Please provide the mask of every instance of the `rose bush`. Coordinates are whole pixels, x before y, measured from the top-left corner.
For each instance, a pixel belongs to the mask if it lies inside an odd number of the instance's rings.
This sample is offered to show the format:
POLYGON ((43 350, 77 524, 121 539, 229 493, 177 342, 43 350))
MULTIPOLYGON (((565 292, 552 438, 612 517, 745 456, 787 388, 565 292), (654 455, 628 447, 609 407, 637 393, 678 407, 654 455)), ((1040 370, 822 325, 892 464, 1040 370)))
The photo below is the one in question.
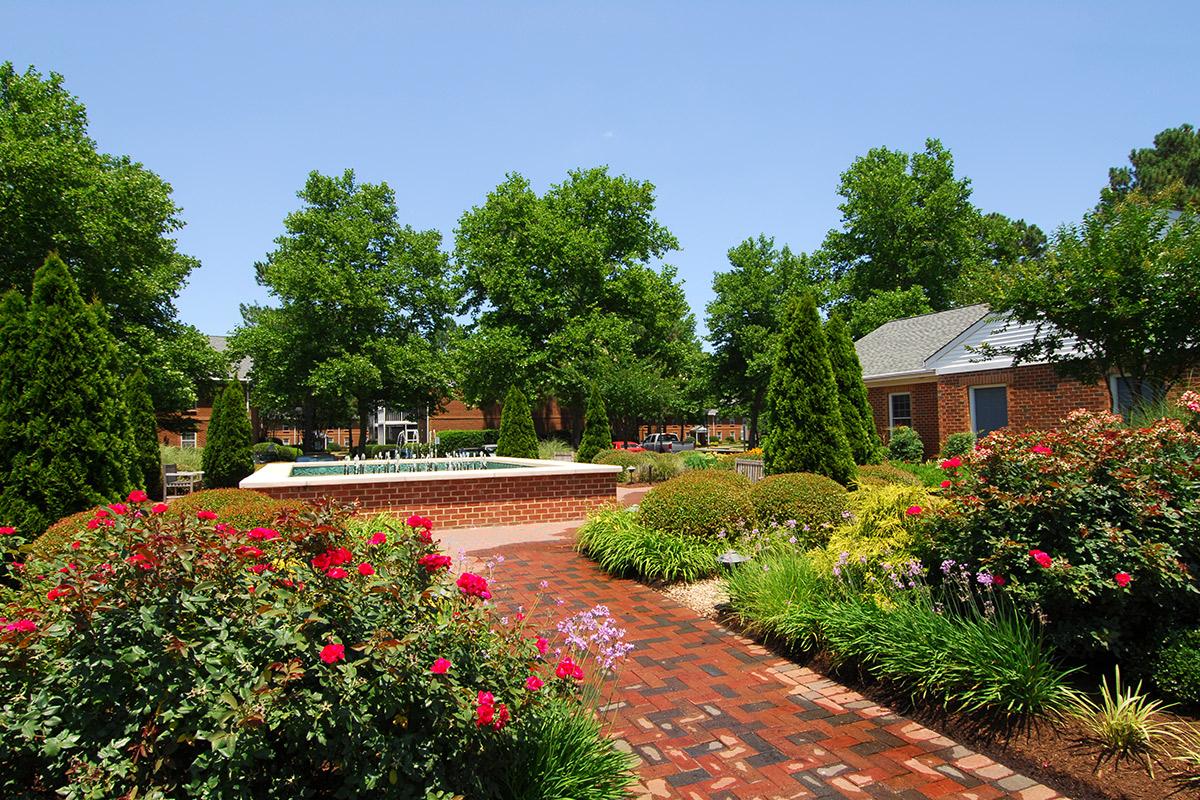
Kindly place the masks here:
POLYGON ((28 561, 0 595, 0 795, 7 797, 295 798, 300 797, 541 797, 570 785, 573 797, 620 797, 629 780, 628 758, 614 750, 582 702, 588 682, 555 674, 564 655, 592 678, 602 668, 567 640, 555 655, 548 641, 525 629, 524 616, 496 618, 486 574, 455 586, 424 525, 349 525, 347 509, 326 503, 285 511, 269 524, 241 530, 204 508, 187 517, 135 501, 102 509, 94 516, 104 535, 85 539, 54 557, 28 561))
POLYGON ((945 462, 947 508, 935 517, 935 546, 942 557, 971 564, 1007 579, 1009 595, 1045 620, 1048 633, 1064 651, 1081 658, 1107 651, 1119 656, 1142 647, 1166 619, 1194 618, 1198 608, 1197 568, 1200 562, 1200 435, 1178 420, 1161 420, 1144 429, 1127 429, 1115 415, 1074 412, 1055 432, 992 433, 959 465, 945 462))

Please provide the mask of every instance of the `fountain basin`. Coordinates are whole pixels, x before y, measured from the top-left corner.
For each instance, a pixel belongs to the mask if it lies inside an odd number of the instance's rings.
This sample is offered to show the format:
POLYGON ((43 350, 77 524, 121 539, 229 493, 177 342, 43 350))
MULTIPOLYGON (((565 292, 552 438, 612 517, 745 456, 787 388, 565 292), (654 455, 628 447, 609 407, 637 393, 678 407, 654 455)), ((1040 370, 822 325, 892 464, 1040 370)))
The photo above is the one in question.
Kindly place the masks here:
POLYGON ((326 497, 356 503, 365 512, 388 512, 404 516, 415 513, 430 518, 438 528, 480 527, 582 519, 594 508, 615 501, 619 466, 569 463, 545 460, 492 457, 484 459, 373 460, 311 464, 272 462, 241 481, 240 488, 257 490, 277 499, 306 501, 326 497))

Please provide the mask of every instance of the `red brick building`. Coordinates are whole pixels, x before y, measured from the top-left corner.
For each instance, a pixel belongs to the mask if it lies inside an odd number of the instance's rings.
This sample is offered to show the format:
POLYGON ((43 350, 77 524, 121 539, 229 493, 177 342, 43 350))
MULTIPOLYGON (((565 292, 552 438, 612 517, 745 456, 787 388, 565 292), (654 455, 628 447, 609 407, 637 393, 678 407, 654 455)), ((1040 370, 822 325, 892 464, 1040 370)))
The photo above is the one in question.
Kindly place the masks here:
POLYGON ((1059 376, 1053 366, 1044 363, 1013 366, 1011 356, 986 356, 979 348, 986 343, 995 348, 1018 345, 1033 337, 1033 325, 1018 325, 980 305, 891 321, 855 342, 877 429, 886 443, 893 428, 904 424, 916 430, 925 446, 926 457, 933 457, 950 434, 967 431, 982 435, 999 428, 1022 430, 1053 427, 1074 409, 1125 411, 1132 404, 1135 387, 1118 374, 1091 384, 1059 376))

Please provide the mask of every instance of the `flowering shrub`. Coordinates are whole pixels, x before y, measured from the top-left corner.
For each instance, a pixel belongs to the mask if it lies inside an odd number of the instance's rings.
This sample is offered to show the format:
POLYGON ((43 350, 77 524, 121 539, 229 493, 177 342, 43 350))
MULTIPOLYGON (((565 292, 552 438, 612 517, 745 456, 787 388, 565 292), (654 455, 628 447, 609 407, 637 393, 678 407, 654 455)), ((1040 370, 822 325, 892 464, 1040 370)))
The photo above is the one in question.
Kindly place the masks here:
POLYGON ((976 565, 1008 579, 1011 596, 1044 618, 1051 638, 1071 653, 1082 656, 1108 649, 1120 654, 1145 640, 1163 619, 1196 613, 1197 604, 1196 571, 1200 557, 1200 541, 1195 534, 1200 515, 1200 436, 1176 420, 1163 420, 1143 429, 1125 429, 1116 415, 1077 412, 1069 416, 1060 430, 1019 434, 994 432, 960 465, 945 464, 949 506, 936 522, 936 544, 944 557, 976 565))
POLYGON ((852 507, 843 525, 833 531, 823 554, 814 554, 824 567, 846 554, 847 558, 862 564, 886 561, 899 562, 914 558, 928 549, 924 541, 926 528, 925 521, 932 511, 939 506, 940 501, 921 486, 890 485, 851 494, 852 507))
POLYGON ((619 798, 629 780, 628 760, 600 736, 597 722, 580 707, 587 681, 601 673, 601 665, 567 641, 555 655, 550 642, 525 629, 524 616, 498 619, 487 597, 494 588, 479 574, 456 586, 443 563, 429 569, 434 548, 428 528, 374 520, 369 527, 347 525, 346 510, 328 503, 285 513, 267 525, 241 529, 212 514, 176 515, 141 501, 101 508, 94 516, 105 535, 83 540, 56 559, 26 562, 17 585, 0 591, 0 796, 60 795, 69 798, 155 797, 255 798, 336 797, 542 797, 587 775, 572 797, 619 798), (571 658, 571 676, 555 677, 562 658, 571 658))

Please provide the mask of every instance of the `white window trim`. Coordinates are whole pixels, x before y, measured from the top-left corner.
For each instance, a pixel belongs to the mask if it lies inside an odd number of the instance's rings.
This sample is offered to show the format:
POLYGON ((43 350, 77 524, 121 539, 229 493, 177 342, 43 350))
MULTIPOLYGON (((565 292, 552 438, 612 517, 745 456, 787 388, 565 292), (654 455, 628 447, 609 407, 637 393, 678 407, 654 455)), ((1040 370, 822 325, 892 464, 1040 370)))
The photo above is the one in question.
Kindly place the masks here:
POLYGON ((983 389, 1004 388, 1006 400, 1006 418, 1009 416, 1008 397, 1009 384, 1003 383, 987 384, 969 387, 969 405, 970 427, 973 434, 978 434, 978 427, 976 423, 975 396, 976 389, 983 389))
POLYGON ((183 448, 196 449, 198 446, 198 433, 194 432, 189 433, 184 433, 180 434, 180 447, 183 448), (191 443, 187 444, 187 437, 191 437, 191 443))
POLYGON ((896 426, 893 414, 894 408, 892 399, 897 396, 907 396, 909 399, 909 408, 908 427, 912 427, 913 419, 913 415, 912 392, 897 392, 888 394, 888 405, 889 433, 894 430, 896 426))

